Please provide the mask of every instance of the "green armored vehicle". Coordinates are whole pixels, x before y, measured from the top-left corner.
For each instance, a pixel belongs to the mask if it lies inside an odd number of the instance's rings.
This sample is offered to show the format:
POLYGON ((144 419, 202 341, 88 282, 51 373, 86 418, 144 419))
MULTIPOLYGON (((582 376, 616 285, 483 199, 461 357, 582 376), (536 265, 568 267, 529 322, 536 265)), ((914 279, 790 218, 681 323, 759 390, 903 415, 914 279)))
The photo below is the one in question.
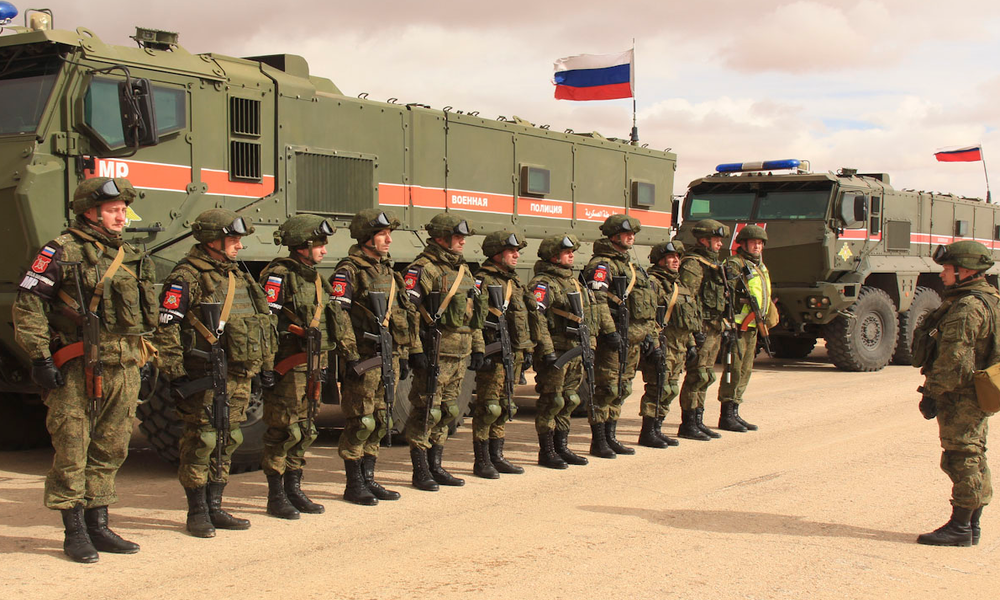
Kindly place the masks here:
MULTIPOLYGON (((937 193, 893 189, 886 173, 864 174, 848 168, 835 173, 810 173, 807 161, 784 160, 759 163, 738 163, 719 165, 716 173, 691 182, 683 203, 683 222, 678 233, 685 242, 693 241, 689 230, 699 219, 714 218, 730 226, 732 238, 726 242, 732 250, 737 232, 748 223, 765 227, 769 238, 764 253, 782 323, 772 331, 771 345, 776 357, 799 358, 810 354, 818 338, 825 338, 829 355, 836 366, 847 371, 875 371, 890 363, 909 364, 913 332, 920 318, 940 304, 940 267, 930 258, 937 245, 970 238, 986 244, 1000 260, 1000 207, 975 199, 937 193)), ((995 286, 999 266, 987 272, 995 286)))
MULTIPOLYGON (((527 282, 540 238, 569 231, 589 243, 601 237, 598 226, 611 213, 629 213, 645 225, 636 256, 644 256, 652 245, 669 237, 675 155, 589 134, 556 131, 515 118, 490 120, 463 111, 345 96, 330 80, 313 76, 302 56, 278 55, 243 58, 187 53, 172 33, 137 28, 138 48, 107 45, 85 27, 72 31, 50 30, 37 23, 0 37, 0 217, 5 227, 0 249, 7 260, 0 264, 0 310, 8 314, 21 276, 41 244, 61 233, 71 216, 68 201, 79 180, 94 176, 128 177, 139 191, 126 240, 151 252, 161 280, 192 245, 190 224, 196 215, 211 207, 226 207, 251 218, 256 228, 240 258, 254 275, 282 250, 272 243, 272 231, 287 218, 300 212, 326 215, 339 229, 330 238, 328 275, 353 242, 347 229, 354 212, 376 206, 395 212, 404 225, 393 235, 392 256, 401 269, 419 253, 427 239, 422 226, 444 209, 464 216, 483 234, 504 227, 516 227, 529 238, 521 274, 527 282)), ((0 327, 0 420, 6 445, 42 425, 30 404, 38 402, 8 317, 0 327)), ((176 423, 169 398, 156 395, 139 407, 142 428, 165 457, 175 457, 176 423)), ((252 463, 264 428, 255 410, 244 427, 243 462, 252 463)), ((394 423, 406 422, 408 381, 399 386, 394 423)), ((470 239, 465 256, 474 263, 482 260, 479 241, 470 239)), ((592 245, 586 243, 579 264, 585 264, 592 245)))

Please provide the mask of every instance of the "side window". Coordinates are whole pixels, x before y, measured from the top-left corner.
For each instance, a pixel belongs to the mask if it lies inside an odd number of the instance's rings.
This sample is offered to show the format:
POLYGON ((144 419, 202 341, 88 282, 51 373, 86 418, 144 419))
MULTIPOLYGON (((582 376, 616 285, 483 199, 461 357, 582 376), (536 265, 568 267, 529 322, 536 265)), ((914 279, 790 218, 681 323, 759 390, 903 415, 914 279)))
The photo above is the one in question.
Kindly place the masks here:
MULTIPOLYGON (((83 100, 83 123, 101 142, 108 150, 124 147, 125 143, 121 122, 118 87, 120 79, 96 78, 91 80, 83 100)), ((184 89, 154 83, 153 88, 154 109, 159 137, 186 128, 186 93, 184 89)))

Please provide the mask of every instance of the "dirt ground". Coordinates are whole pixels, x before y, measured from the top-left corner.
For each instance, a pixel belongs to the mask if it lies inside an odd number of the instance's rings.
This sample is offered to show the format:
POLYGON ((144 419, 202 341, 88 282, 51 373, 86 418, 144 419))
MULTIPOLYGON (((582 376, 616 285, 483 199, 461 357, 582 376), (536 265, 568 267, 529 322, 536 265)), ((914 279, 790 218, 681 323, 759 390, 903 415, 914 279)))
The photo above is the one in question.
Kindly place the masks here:
MULTIPOLYGON (((344 473, 332 431, 312 448, 304 488, 327 508, 325 514, 288 522, 269 517, 264 513, 266 485, 261 472, 236 475, 227 490, 228 508, 254 522, 247 532, 220 531, 214 540, 195 539, 184 534, 185 500, 172 469, 155 456, 140 436, 134 437, 132 454, 118 478, 120 503, 112 508, 112 526, 143 549, 133 557, 104 554, 96 565, 76 565, 63 556, 60 516, 41 506, 42 485, 51 457, 48 451, 0 453, 0 580, 6 599, 63 598, 337 598, 713 598, 768 599, 993 597, 1000 585, 1000 514, 984 511, 982 543, 974 548, 935 548, 914 544, 915 535, 941 526, 949 514, 949 483, 938 467, 940 453, 934 424, 923 420, 917 410, 919 375, 914 368, 894 366, 877 373, 838 372, 819 349, 806 361, 759 360, 741 414, 762 430, 704 442, 682 440, 680 447, 661 450, 638 448, 638 454, 555 472, 535 465, 537 446, 530 410, 523 410, 508 428, 507 456, 528 468, 526 474, 492 481, 472 477, 471 431, 465 426, 446 445, 445 464, 468 483, 429 494, 412 488, 406 447, 385 448, 379 463, 382 482, 404 494, 402 500, 365 508, 343 502, 344 473)), ((639 429, 636 393, 629 400, 619 427, 619 439, 634 441, 639 429)), ((580 452, 587 450, 589 431, 585 421, 575 419, 570 444, 580 452)), ((680 414, 674 409, 663 426, 674 433, 680 414)), ((706 422, 715 424, 719 404, 708 404, 706 422)))

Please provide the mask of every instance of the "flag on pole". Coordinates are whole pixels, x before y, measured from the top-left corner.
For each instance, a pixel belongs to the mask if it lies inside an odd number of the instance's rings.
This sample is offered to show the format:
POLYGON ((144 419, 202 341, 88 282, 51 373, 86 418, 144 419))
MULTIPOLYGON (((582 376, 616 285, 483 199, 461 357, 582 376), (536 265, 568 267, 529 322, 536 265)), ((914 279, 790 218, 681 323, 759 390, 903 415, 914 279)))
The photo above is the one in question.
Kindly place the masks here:
POLYGON ((620 53, 604 55, 591 55, 585 54, 559 59, 554 64, 555 99, 560 99, 580 101, 617 99, 634 97, 634 48, 620 53))
POLYGON ((974 162, 983 160, 982 153, 982 144, 958 147, 957 146, 938 149, 934 154, 938 162, 974 162))

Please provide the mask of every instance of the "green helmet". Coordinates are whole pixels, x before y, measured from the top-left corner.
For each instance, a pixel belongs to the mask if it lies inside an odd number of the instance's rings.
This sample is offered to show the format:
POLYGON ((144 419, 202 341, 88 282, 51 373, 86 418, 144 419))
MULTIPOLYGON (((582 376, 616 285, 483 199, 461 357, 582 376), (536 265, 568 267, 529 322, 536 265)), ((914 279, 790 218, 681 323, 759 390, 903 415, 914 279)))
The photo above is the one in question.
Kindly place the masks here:
POLYGON ((326 219, 318 215, 300 214, 288 219, 273 232, 274 245, 281 245, 291 248, 312 247, 315 242, 319 245, 327 244, 327 238, 334 233, 335 229, 326 219))
POLYGON ((490 233, 486 236, 482 245, 483 252, 486 257, 492 257, 503 252, 506 248, 515 248, 519 250, 526 247, 527 243, 523 236, 516 231, 508 230, 501 230, 490 233))
POLYGON ((400 221, 390 212, 385 212, 380 209, 365 209, 355 214, 350 225, 350 234, 352 238, 362 243, 373 237, 375 234, 384 229, 396 230, 400 225, 400 221))
POLYGON ((640 231, 641 227, 641 222, 637 219, 630 216, 619 214, 615 214, 608 217, 600 227, 601 231, 607 238, 621 232, 631 232, 636 233, 640 231))
POLYGON ((759 239, 766 243, 768 240, 767 234, 764 228, 751 224, 743 227, 737 235, 736 240, 737 243, 752 239, 759 239))
POLYGON ((123 200, 127 206, 133 202, 136 196, 136 191, 128 179, 122 178, 97 177, 86 180, 79 184, 75 191, 72 203, 72 208, 75 214, 79 215, 94 207, 108 201, 123 200))
POLYGON ((994 262, 991 251, 980 242, 968 240, 955 242, 945 246, 938 246, 933 255, 933 260, 939 265, 952 265, 978 271, 984 271, 993 266, 994 262))
POLYGON ((649 260, 654 264, 669 254, 674 254, 683 255, 685 249, 682 243, 678 240, 672 240, 668 242, 662 242, 653 246, 651 249, 649 256, 649 260))
POLYGON ((705 219, 696 223, 692 230, 693 236, 697 239, 713 237, 727 237, 730 232, 729 228, 718 221, 713 219, 705 219))
POLYGON ((542 240, 537 251, 538 257, 543 260, 547 261, 554 257, 559 255, 564 250, 571 249, 575 251, 580 248, 580 243, 577 236, 570 234, 568 235, 562 234, 547 237, 542 240))
POLYGON ((445 238, 454 234, 465 235, 472 235, 476 232, 468 221, 450 213, 445 212, 435 215, 425 227, 426 231, 430 234, 431 238, 445 238))
POLYGON ((208 242, 230 236, 243 236, 254 233, 255 229, 251 224, 250 220, 229 209, 215 208, 204 211, 197 217, 191 226, 195 239, 200 242, 208 242))

